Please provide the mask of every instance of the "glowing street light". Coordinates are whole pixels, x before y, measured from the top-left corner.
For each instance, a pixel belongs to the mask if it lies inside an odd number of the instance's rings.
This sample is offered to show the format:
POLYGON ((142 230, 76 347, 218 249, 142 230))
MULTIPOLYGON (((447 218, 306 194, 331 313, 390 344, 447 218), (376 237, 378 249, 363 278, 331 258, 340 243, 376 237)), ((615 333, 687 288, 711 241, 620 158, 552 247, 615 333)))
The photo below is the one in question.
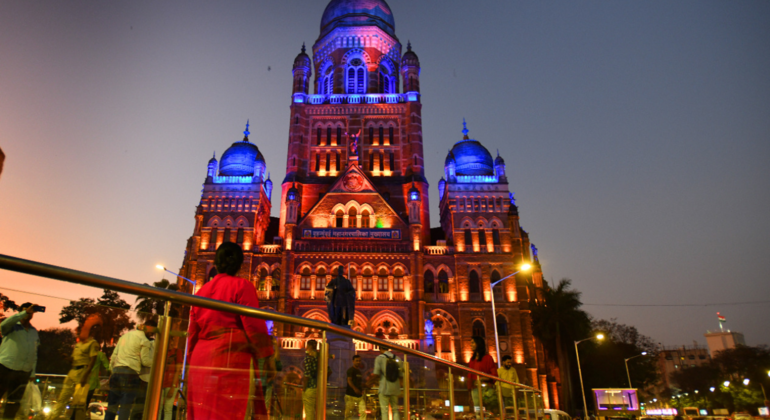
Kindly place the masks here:
POLYGON ((730 383, 730 381, 724 381, 723 384, 725 387, 729 387, 730 383))
POLYGON ((710 387, 710 392, 715 392, 715 387, 710 387))
POLYGON ((495 309, 494 288, 495 286, 504 280, 513 276, 521 272, 530 270, 532 266, 527 263, 521 265, 519 270, 495 282, 490 284, 493 323, 497 356, 497 360, 498 368, 502 367, 501 366, 501 357, 500 352, 498 331, 497 326, 495 309))
POLYGON ((750 381, 750 379, 749 378, 745 378, 743 381, 744 386, 745 385, 749 385, 750 381))
POLYGON ((180 274, 173 272, 169 270, 164 266, 160 264, 157 264, 156 267, 157 269, 162 270, 188 281, 194 285, 195 285, 195 281, 189 279, 180 275, 180 274))
POLYGON ((628 365, 628 361, 637 357, 647 356, 647 351, 645 351, 641 353, 641 354, 633 356, 629 358, 624 359, 625 366, 626 368, 629 386, 629 388, 633 388, 631 381, 628 365))
POLYGON ((604 334, 598 332, 594 337, 590 337, 585 339, 574 342, 577 360, 580 381, 583 399, 584 412, 584 416, 588 417, 586 397, 585 396, 585 391, 583 382, 578 349, 578 344, 582 342, 594 339, 600 340, 604 340, 604 334))

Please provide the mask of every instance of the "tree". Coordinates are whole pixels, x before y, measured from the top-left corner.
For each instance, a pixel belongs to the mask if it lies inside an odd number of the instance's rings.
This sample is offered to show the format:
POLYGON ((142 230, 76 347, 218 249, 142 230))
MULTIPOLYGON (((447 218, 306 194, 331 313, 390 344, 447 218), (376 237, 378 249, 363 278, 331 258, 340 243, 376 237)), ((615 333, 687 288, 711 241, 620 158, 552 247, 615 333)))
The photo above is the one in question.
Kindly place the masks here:
MULTIPOLYGON (((136 300, 135 310, 137 311, 137 316, 140 320, 145 321, 151 317, 157 315, 164 315, 165 301, 160 299, 156 299, 144 296, 138 296, 136 300)), ((162 289, 174 291, 178 291, 180 286, 165 279, 162 280, 153 284, 153 286, 162 289)), ((180 313, 179 306, 178 304, 172 304, 169 315, 172 317, 178 317, 180 313)))
POLYGON ((585 344, 585 349, 581 356, 584 383, 587 389, 598 388, 624 388, 629 387, 629 375, 634 388, 643 390, 654 385, 659 377, 656 361, 656 356, 658 348, 652 339, 639 333, 636 327, 618 323, 615 318, 608 320, 593 320, 592 325, 593 331, 602 332, 605 336, 604 340, 585 344), (645 351, 647 356, 636 357, 628 362, 628 374, 626 370, 625 359, 641 355, 645 351))
POLYGON ((71 366, 71 357, 76 341, 76 336, 72 329, 64 328, 51 328, 38 331, 40 342, 36 372, 39 374, 67 374, 71 366))
POLYGON ((89 298, 82 298, 77 301, 71 301, 69 305, 63 308, 60 314, 60 323, 65 323, 75 320, 79 323, 76 329, 77 334, 87 317, 95 313, 101 315, 103 323, 102 332, 104 341, 108 343, 114 343, 126 329, 132 329, 136 323, 130 319, 129 312, 131 306, 120 297, 117 292, 105 289, 103 295, 96 300, 89 298))
POLYGON ((16 303, 7 296, 1 293, 0 294, 0 313, 5 312, 9 310, 17 310, 18 306, 16 303))
POLYGON ((564 410, 571 410, 573 393, 571 385, 572 369, 575 368, 571 362, 574 358, 568 350, 572 348, 573 342, 586 337, 590 331, 590 316, 579 308, 583 305, 580 300, 581 292, 571 289, 571 280, 565 278, 560 281, 556 288, 551 288, 546 281, 539 291, 543 300, 532 308, 533 334, 543 342, 544 346, 551 354, 555 352, 559 367, 560 381, 562 385, 559 400, 564 410))

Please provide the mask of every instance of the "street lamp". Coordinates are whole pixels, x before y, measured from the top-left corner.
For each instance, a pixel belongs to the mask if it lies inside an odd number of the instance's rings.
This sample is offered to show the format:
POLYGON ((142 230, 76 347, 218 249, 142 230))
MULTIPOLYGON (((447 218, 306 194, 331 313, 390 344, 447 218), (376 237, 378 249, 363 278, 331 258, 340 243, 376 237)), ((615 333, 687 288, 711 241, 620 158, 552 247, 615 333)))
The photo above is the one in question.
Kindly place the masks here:
POLYGON ((574 342, 576 354, 579 373, 579 377, 580 381, 583 400, 584 411, 584 415, 586 418, 588 417, 587 406, 583 381, 582 378, 582 371, 580 366, 580 362, 578 348, 578 344, 582 342, 594 339, 601 340, 605 337, 602 333, 598 333, 593 337, 591 337, 574 342))
POLYGON ((641 354, 633 356, 629 358, 624 359, 625 366, 626 368, 629 385, 629 388, 633 388, 632 386, 628 365, 628 361, 637 357, 646 356, 647 352, 645 351, 641 353, 641 354))
POLYGON ((490 284, 490 288, 492 305, 492 311, 494 332, 496 348, 497 356, 497 360, 498 368, 502 367, 501 366, 501 359, 497 326, 495 309, 494 288, 495 286, 504 280, 513 276, 523 271, 527 271, 531 268, 530 264, 525 263, 521 265, 519 270, 495 282, 490 284))
POLYGON ((167 269, 167 268, 160 264, 158 264, 157 263, 156 268, 167 272, 183 279, 186 280, 194 285, 195 285, 195 281, 189 279, 180 275, 180 274, 173 272, 167 269))

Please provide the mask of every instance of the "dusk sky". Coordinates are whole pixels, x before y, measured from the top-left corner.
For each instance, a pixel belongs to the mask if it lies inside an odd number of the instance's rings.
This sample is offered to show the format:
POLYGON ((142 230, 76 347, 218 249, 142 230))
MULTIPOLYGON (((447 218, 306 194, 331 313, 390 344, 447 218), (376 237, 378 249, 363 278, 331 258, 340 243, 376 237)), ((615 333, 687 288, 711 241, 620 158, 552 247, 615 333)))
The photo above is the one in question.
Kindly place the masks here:
MULTIPOLYGON (((420 59, 424 142, 433 226, 438 226, 438 184, 447 150, 462 137, 462 118, 466 118, 471 136, 506 159, 510 189, 515 192, 522 225, 537 246, 547 281, 570 277, 592 316, 628 324, 666 346, 705 344, 704 333, 717 328, 717 310, 727 317, 727 328, 744 332, 748 345, 770 344, 770 1, 425 1, 389 0, 401 44, 410 40, 420 59)), ((0 182, 0 253, 143 283, 161 280, 158 262, 175 271, 181 264, 209 159, 242 138, 246 119, 251 119, 251 139, 263 152, 274 183, 273 214, 277 216, 286 162, 293 61, 304 41, 310 47, 315 42, 326 1, 5 1, 0 4, 0 146, 7 156, 0 182)), ((20 302, 36 301, 49 307, 33 321, 40 329, 58 325, 58 313, 69 299, 101 295, 99 290, 0 270, 0 292, 20 302)))

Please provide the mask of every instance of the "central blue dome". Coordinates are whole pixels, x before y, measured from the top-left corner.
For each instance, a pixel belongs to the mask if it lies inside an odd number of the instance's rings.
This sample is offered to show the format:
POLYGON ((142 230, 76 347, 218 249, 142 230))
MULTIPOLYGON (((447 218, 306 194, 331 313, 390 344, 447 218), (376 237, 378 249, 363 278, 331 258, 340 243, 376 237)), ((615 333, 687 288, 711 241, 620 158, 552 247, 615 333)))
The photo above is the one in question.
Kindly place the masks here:
POLYGON ((333 29, 337 27, 346 26, 375 26, 379 27, 389 34, 395 37, 395 23, 391 9, 384 0, 332 0, 327 6, 322 16, 321 29, 321 38, 333 29))
POLYGON ((225 176, 253 176, 255 169, 255 163, 261 155, 256 145, 245 139, 241 141, 233 143, 223 154, 220 161, 220 175, 225 176))

